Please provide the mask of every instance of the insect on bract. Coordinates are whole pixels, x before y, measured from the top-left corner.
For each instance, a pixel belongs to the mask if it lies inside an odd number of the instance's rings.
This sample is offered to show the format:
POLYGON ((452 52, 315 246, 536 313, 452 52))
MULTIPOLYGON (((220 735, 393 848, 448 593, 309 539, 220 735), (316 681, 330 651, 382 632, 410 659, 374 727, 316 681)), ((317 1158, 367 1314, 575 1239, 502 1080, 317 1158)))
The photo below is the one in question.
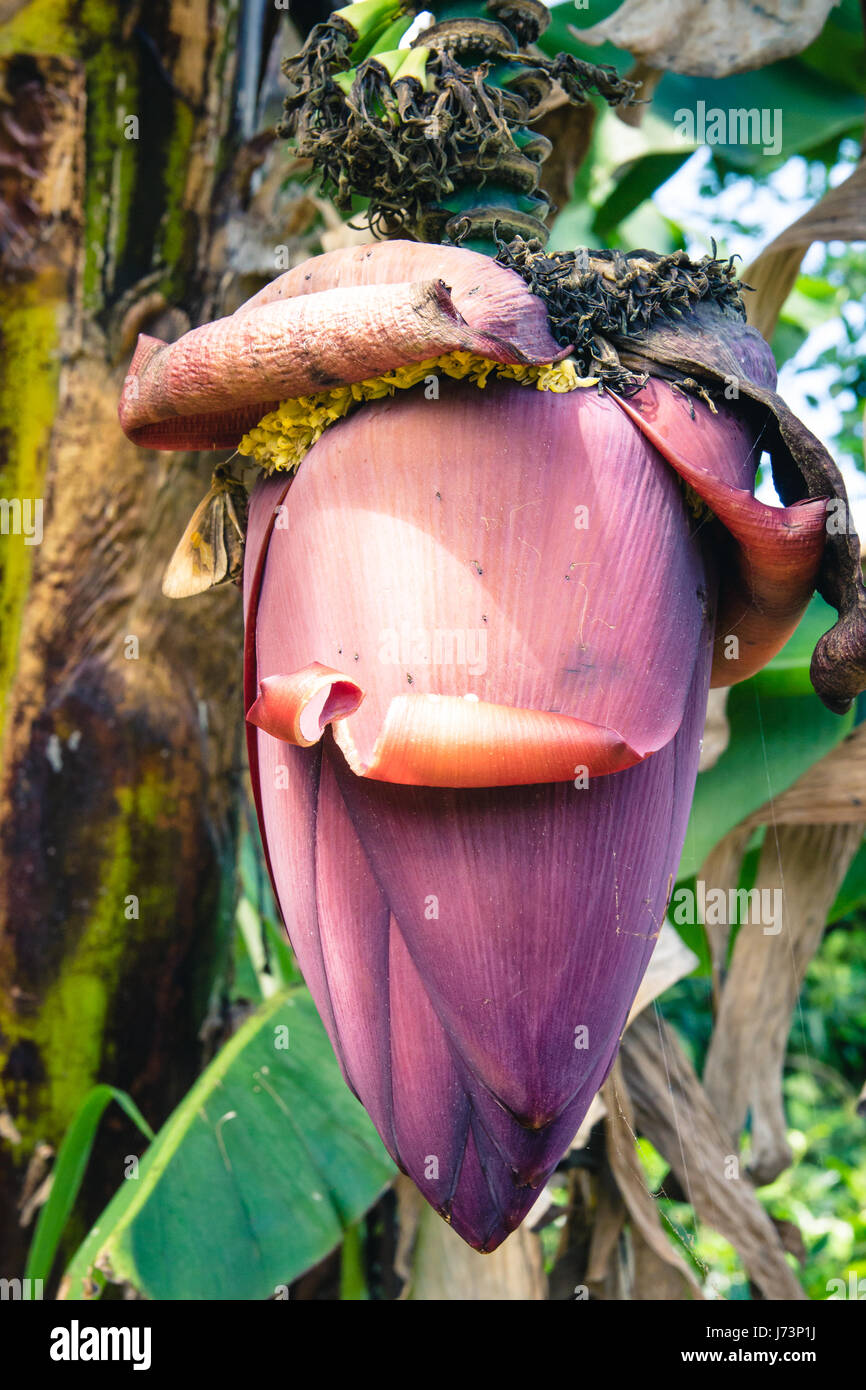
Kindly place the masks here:
POLYGON ((162 583, 162 593, 169 598, 181 598, 196 595, 239 578, 242 572, 248 501, 245 486, 221 468, 214 470, 210 489, 196 508, 166 568, 162 583))

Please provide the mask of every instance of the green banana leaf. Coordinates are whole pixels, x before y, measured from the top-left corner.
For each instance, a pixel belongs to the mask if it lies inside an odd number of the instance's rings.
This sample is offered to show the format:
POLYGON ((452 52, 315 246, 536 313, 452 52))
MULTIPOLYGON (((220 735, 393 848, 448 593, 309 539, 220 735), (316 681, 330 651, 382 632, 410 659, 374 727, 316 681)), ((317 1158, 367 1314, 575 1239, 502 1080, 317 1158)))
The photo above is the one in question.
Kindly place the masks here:
MULTIPOLYGON (((863 122, 863 97, 866 92, 866 55, 858 0, 845 0, 835 8, 817 39, 800 54, 756 70, 717 79, 666 72, 653 96, 652 112, 673 124, 677 110, 696 110, 698 100, 725 111, 735 109, 782 110, 781 149, 773 161, 781 163, 793 154, 814 152, 847 134, 859 139, 863 122)), ((550 25, 539 44, 550 57, 563 50, 592 63, 613 65, 624 75, 634 63, 630 54, 608 43, 594 48, 575 39, 569 27, 587 27, 609 17, 619 6, 619 0, 595 0, 584 10, 567 1, 553 7, 550 25)), ((710 147, 716 162, 743 172, 767 169, 767 159, 758 145, 719 145, 710 147)))
POLYGON ((592 228, 595 236, 605 241, 614 229, 681 168, 694 152, 694 147, 684 144, 681 150, 652 151, 637 157, 620 168, 618 180, 608 196, 596 211, 592 228))
POLYGON ((780 148, 777 154, 765 156, 761 144, 717 144, 709 147, 716 161, 744 173, 768 168, 768 159, 779 165, 795 154, 806 154, 846 135, 860 135, 863 124, 863 97, 859 92, 849 91, 796 59, 788 59, 756 71, 715 79, 668 73, 660 81, 653 100, 653 112, 675 125, 675 114, 680 110, 696 111, 698 101, 704 102, 706 112, 716 107, 726 112, 735 109, 754 109, 771 112, 780 111, 780 148))
POLYGON ((623 0, 591 0, 582 8, 571 0, 564 0, 564 3, 550 5, 551 19, 548 27, 539 39, 538 45, 549 57, 556 57, 559 52, 570 52, 590 63, 615 66, 622 74, 635 62, 629 53, 607 42, 596 46, 585 44, 576 39, 570 31, 571 27, 579 29, 589 27, 605 20, 619 8, 623 0))
POLYGON ((828 916, 828 924, 832 924, 866 904, 866 842, 858 851, 850 865, 848 871, 828 916))
POLYGON ((99 1294, 104 1275, 154 1300, 262 1300, 287 1296, 287 1285, 329 1253, 376 1200, 396 1172, 367 1115, 345 1086, 326 1034, 306 989, 294 988, 273 996, 242 1025, 196 1082, 142 1157, 138 1179, 126 1180, 74 1256, 63 1282, 60 1296, 77 1301, 99 1294))
POLYGON ((114 1101, 150 1141, 154 1138, 153 1132, 130 1096, 120 1089, 102 1084, 92 1088, 80 1106, 61 1144, 53 1170, 49 1194, 40 1211, 25 1270, 25 1283, 40 1282, 47 1283, 66 1224, 74 1207, 86 1170, 101 1119, 109 1104, 114 1101))
POLYGON ((797 60, 847 90, 866 95, 866 43, 864 37, 861 0, 842 0, 831 11, 819 36, 799 55, 797 60))

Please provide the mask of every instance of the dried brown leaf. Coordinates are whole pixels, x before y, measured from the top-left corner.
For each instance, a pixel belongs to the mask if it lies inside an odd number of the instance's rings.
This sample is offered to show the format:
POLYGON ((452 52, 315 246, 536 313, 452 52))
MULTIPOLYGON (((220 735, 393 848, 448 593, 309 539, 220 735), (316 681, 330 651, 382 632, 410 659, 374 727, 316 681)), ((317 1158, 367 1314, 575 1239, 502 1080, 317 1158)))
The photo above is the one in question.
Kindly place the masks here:
POLYGON ((703 1298, 699 1286, 684 1259, 671 1244, 663 1228, 659 1208, 648 1190, 635 1143, 635 1119, 629 1092, 624 1080, 621 1064, 618 1059, 602 1091, 607 1109, 605 1124, 608 1161, 627 1209, 633 1230, 666 1268, 674 1272, 681 1291, 678 1297, 698 1299, 703 1298))
POLYGON ((644 114, 648 109, 655 91, 664 74, 662 69, 638 60, 626 75, 626 81, 633 83, 636 89, 634 102, 630 105, 621 105, 615 109, 615 113, 622 122, 633 127, 640 127, 644 114))
POLYGON ((631 1229, 632 1276, 631 1296, 634 1301, 652 1301, 657 1302, 688 1301, 703 1299, 703 1295, 690 1292, 689 1286, 678 1271, 662 1258, 643 1237, 639 1230, 631 1229))
POLYGON ((551 197, 551 210, 546 220, 551 223, 557 211, 565 207, 571 198, 576 174, 590 147, 597 109, 589 102, 578 106, 564 97, 550 102, 539 118, 533 120, 533 130, 551 141, 553 149, 541 167, 540 186, 551 197))
POLYGON ((608 1164, 602 1167, 595 1185, 595 1200, 586 1267, 583 1278, 593 1296, 604 1301, 627 1295, 622 1283, 622 1271, 619 1267, 619 1247, 628 1212, 623 1195, 608 1164))
POLYGON ((579 40, 594 45, 609 41, 651 66, 680 73, 718 78, 764 66, 802 51, 819 33, 835 0, 765 0, 759 7, 749 0, 668 0, 662 5, 648 5, 645 0, 627 0, 607 19, 587 29, 572 29, 579 40))
POLYGON ((699 772, 703 772, 714 766, 727 748, 730 735, 730 729, 726 711, 727 700, 730 687, 720 687, 709 690, 707 709, 699 765, 699 772))
POLYGON ((656 998, 694 970, 699 963, 697 955, 686 946, 679 934, 669 923, 664 921, 648 967, 642 979, 628 1017, 626 1026, 656 998))
POLYGON ((795 283, 803 257, 810 246, 817 241, 838 241, 847 242, 866 239, 866 161, 861 161, 848 178, 837 187, 832 189, 817 203, 773 240, 743 272, 741 280, 755 291, 744 296, 748 320, 768 339, 772 336, 782 307, 795 283))
POLYGON ((634 1107, 636 1126, 670 1164, 697 1217, 714 1228, 738 1250, 748 1275, 767 1300, 805 1299, 805 1293, 788 1266, 780 1237, 746 1177, 733 1175, 737 1151, 674 1034, 663 1021, 647 1012, 640 1016, 626 1033, 620 1055, 625 1083, 634 1107))
POLYGON ((549 1297, 551 1301, 570 1301, 577 1296, 585 1296, 588 1291, 586 1277, 597 1206, 595 1177, 585 1168, 573 1168, 566 1174, 567 1204, 567 1219, 561 1230, 559 1243, 549 1281, 549 1297))
MULTIPOLYGON (((752 831, 743 825, 738 825, 719 841, 707 857, 698 874, 698 879, 706 884, 708 888, 721 888, 726 894, 737 887, 742 859, 752 831)), ((728 923, 719 924, 712 923, 705 925, 713 969, 714 994, 717 1004, 721 985, 721 976, 727 956, 730 927, 728 923)))
POLYGON ((480 1254, 464 1243, 424 1201, 408 1178, 399 1177, 396 1186, 401 1234, 395 1266, 406 1282, 400 1298, 405 1301, 541 1301, 547 1298, 547 1281, 544 1272, 540 1240, 526 1224, 518 1228, 507 1241, 490 1254, 480 1254))
POLYGON ((859 825, 781 826, 767 834, 754 889, 779 895, 782 905, 780 930, 747 922, 739 931, 705 1067, 704 1085, 721 1123, 733 1136, 739 1135, 750 1110, 752 1119, 752 1145, 750 1171, 759 1185, 770 1182, 791 1162, 782 1098, 782 1072, 793 1010, 807 966, 821 941, 826 916, 862 837, 859 825))
POLYGON ((749 830, 761 824, 858 824, 866 822, 866 725, 860 724, 833 749, 815 763, 775 800, 767 803, 742 821, 742 828, 749 830))

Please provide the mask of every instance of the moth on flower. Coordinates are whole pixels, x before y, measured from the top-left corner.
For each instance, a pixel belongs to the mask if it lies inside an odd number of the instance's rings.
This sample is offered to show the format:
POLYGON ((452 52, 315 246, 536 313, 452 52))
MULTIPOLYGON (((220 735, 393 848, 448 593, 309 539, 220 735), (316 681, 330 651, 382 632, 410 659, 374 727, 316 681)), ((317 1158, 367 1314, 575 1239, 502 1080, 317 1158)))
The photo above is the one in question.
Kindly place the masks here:
POLYGON ((243 483, 228 473, 228 464, 219 466, 214 470, 209 491, 196 508, 166 568, 162 583, 162 593, 172 599, 195 596, 215 587, 239 580, 242 575, 248 504, 248 495, 243 483))

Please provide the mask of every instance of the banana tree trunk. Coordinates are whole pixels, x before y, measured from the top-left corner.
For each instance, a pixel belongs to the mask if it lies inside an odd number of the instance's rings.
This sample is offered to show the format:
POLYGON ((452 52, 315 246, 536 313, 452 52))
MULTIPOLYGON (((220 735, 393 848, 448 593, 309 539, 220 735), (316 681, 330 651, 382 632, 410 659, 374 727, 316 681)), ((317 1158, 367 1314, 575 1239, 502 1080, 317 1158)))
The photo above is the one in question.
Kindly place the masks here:
MULTIPOLYGON (((228 0, 177 0, 144 9, 109 0, 10 1, 0 11, 0 235, 0 609, 2 616, 2 763, 0 767, 0 1276, 18 1276, 32 1231, 21 1220, 21 1207, 87 1091, 98 1080, 126 1088, 155 1127, 186 1090, 202 1061, 200 1031, 212 993, 233 902, 236 791, 241 787, 239 690, 240 606, 232 588, 192 605, 170 603, 160 593, 161 572, 210 468, 191 459, 166 463, 126 442, 117 425, 116 404, 136 332, 146 327, 170 338, 214 311, 220 252, 215 239, 232 193, 223 190, 232 121, 237 8, 228 0)), ((124 1156, 140 1147, 126 1123, 113 1120, 90 1165, 85 1215, 97 1211, 122 1178, 124 1156)))

